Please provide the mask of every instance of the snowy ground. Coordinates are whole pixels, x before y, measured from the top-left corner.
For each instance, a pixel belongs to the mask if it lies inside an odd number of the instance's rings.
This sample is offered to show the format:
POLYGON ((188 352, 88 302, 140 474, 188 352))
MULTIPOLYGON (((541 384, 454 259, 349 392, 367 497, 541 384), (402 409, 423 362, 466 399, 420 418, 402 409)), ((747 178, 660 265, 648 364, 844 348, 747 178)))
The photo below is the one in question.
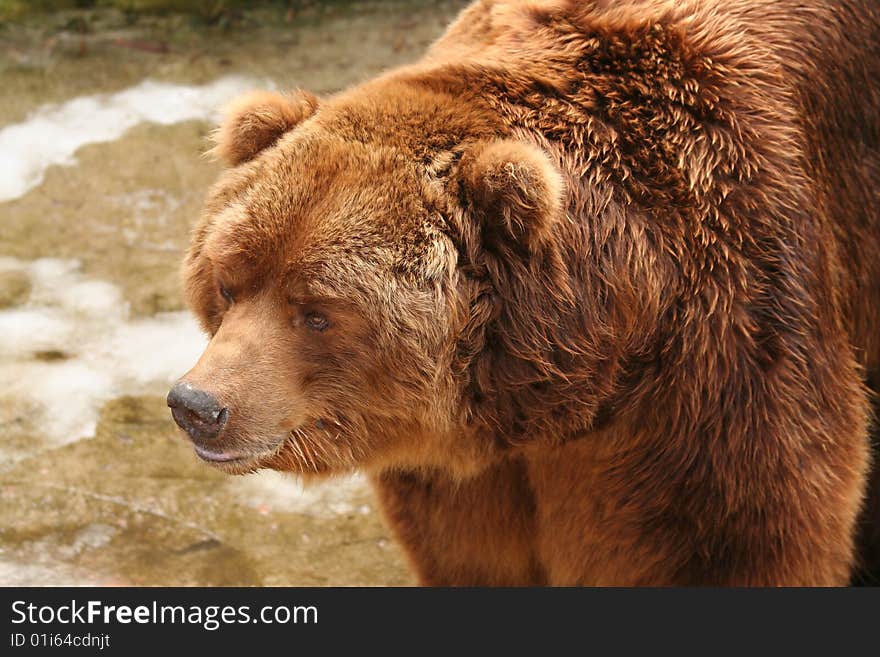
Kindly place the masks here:
POLYGON ((277 32, 277 46, 266 44, 267 28, 261 26, 258 41, 246 33, 223 41, 208 55, 212 35, 168 36, 175 48, 113 51, 120 38, 118 29, 105 42, 93 34, 86 55, 49 51, 44 40, 0 42, 0 303, 0 585, 111 584, 254 585, 309 584, 402 584, 411 582, 400 555, 378 519, 374 501, 362 476, 338 479, 307 488, 290 476, 269 472, 231 479, 199 463, 170 421, 163 399, 169 384, 192 366, 206 340, 180 302, 178 267, 188 228, 217 169, 199 156, 219 107, 232 96, 254 87, 302 85, 324 93, 418 55, 462 2, 450 2, 416 10, 406 3, 362 3, 352 15, 320 16, 277 32))

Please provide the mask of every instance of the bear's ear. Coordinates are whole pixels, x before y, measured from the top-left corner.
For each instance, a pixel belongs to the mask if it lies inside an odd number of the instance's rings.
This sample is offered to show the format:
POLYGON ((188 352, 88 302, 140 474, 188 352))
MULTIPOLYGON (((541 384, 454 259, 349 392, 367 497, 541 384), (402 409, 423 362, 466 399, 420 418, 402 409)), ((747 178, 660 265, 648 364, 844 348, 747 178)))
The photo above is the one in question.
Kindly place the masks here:
POLYGON ((282 135, 312 115, 318 107, 318 99, 313 95, 300 89, 287 95, 266 91, 253 91, 235 100, 225 109, 223 121, 212 137, 215 143, 209 154, 220 159, 229 165, 234 166, 253 158, 261 151, 275 143, 282 135))
POLYGON ((559 171, 544 151, 527 143, 505 139, 478 143, 463 155, 459 165, 458 177, 463 200, 478 217, 484 241, 500 246, 513 244, 530 252, 536 252, 549 236, 553 226, 563 213, 564 181, 559 171))

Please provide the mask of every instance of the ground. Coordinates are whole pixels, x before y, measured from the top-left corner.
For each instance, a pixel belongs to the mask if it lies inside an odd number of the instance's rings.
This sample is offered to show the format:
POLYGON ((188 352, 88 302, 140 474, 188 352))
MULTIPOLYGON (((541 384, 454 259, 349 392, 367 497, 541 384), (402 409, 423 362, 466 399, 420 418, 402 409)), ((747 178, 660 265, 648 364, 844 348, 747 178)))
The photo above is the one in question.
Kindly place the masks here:
MULTIPOLYGON (((371 493, 362 478, 335 480, 306 491, 294 480, 277 472, 232 479, 199 463, 174 426, 163 400, 168 383, 190 366, 203 341, 182 305, 178 271, 189 228, 219 167, 201 157, 212 123, 207 111, 191 121, 137 121, 119 136, 83 145, 58 165, 34 164, 42 176, 0 204, 0 362, 0 582, 7 585, 89 584, 224 585, 371 585, 412 583, 402 558, 379 521, 371 493)), ((78 126, 74 99, 96 95, 97 107, 118 107, 132 89, 142 94, 144 80, 204 90, 219 80, 230 80, 227 91, 255 84, 305 88, 325 94, 416 57, 465 2, 451 0, 431 3, 389 2, 334 3, 292 13, 277 7, 237 12, 232 23, 209 26, 186 15, 134 15, 108 9, 29 16, 0 26, 0 143, 13 158, 39 157, 42 152, 15 138, 17 128, 31 129, 39 118, 78 126)))

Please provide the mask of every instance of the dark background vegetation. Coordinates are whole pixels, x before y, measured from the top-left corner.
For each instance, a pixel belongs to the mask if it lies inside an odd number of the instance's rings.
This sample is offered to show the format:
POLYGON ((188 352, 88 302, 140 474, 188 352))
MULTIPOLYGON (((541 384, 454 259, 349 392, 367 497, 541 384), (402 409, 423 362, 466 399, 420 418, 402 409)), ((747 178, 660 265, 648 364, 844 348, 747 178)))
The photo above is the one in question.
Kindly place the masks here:
POLYGON ((357 0, 0 0, 0 21, 11 21, 57 11, 114 9, 122 11, 133 20, 144 14, 165 14, 174 13, 186 15, 192 20, 208 24, 228 25, 242 19, 245 10, 257 8, 272 9, 291 19, 298 11, 319 9, 328 5, 351 4, 357 0))

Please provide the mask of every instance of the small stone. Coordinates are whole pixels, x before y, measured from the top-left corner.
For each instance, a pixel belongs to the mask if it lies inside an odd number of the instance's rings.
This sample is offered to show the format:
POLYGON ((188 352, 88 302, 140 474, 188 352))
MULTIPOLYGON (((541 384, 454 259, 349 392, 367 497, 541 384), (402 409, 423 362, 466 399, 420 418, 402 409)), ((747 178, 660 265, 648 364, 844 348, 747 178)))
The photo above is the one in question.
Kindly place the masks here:
POLYGON ((41 350, 34 353, 34 359, 45 362, 56 362, 68 359, 69 355, 65 352, 57 349, 50 349, 46 350, 41 350))

